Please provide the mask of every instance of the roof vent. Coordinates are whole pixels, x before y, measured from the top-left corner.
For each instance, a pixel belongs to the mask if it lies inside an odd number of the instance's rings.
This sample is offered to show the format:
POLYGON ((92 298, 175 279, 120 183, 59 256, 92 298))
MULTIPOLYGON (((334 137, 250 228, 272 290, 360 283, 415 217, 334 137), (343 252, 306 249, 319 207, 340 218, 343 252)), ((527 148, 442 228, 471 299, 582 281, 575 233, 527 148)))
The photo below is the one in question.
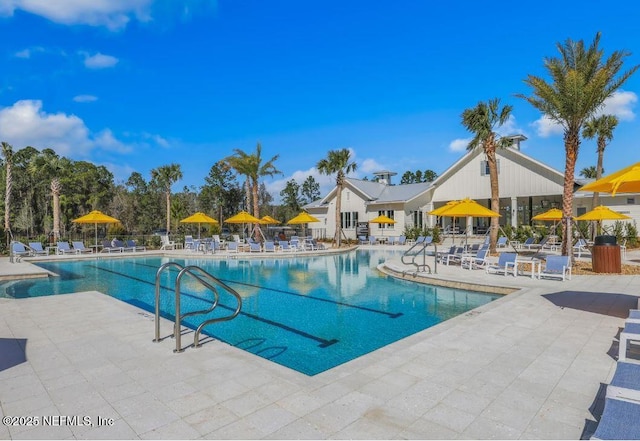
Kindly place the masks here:
POLYGON ((520 143, 528 139, 527 137, 521 134, 517 135, 506 136, 506 138, 511 140, 512 141, 511 148, 515 149, 516 150, 520 150, 520 143))
POLYGON ((387 185, 392 185, 391 181, 391 177, 397 175, 397 173, 396 172, 386 171, 378 171, 380 172, 375 172, 373 173, 377 182, 387 185))

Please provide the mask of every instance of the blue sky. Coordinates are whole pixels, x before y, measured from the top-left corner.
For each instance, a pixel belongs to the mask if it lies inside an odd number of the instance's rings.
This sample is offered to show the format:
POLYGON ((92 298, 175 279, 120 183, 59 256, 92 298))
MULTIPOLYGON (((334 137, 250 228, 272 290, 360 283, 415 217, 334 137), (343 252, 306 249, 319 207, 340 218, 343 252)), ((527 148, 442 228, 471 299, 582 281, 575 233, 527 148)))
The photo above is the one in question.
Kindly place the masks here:
MULTIPOLYGON (((265 158, 280 154, 276 165, 284 174, 264 181, 275 197, 289 178, 301 182, 312 173, 326 190, 334 179, 318 175, 314 165, 332 149, 351 148, 360 178, 382 169, 399 172, 431 169, 440 174, 463 155, 470 135, 460 123, 463 110, 494 97, 514 107, 513 116, 500 134, 523 134, 529 138, 522 146, 525 153, 563 172, 564 148, 561 131, 544 121, 536 110, 514 94, 531 92, 523 81, 529 73, 546 77, 542 58, 557 55, 556 44, 569 38, 590 43, 598 30, 602 32, 601 46, 607 56, 614 50, 628 50, 627 68, 640 63, 640 39, 634 18, 640 11, 640 3, 626 1, 615 8, 590 7, 582 1, 520 3, 508 1, 480 2, 381 1, 155 0, 55 0, 0 0, 0 24, 3 40, 0 92, 0 139, 11 143, 16 150, 28 145, 52 148, 62 155, 106 166, 122 182, 135 170, 149 179, 151 169, 174 162, 181 164, 185 178, 174 187, 201 186, 212 165, 238 148, 251 153, 260 140, 265 158)), ((611 172, 638 160, 637 96, 640 91, 640 73, 636 73, 607 104, 605 111, 618 115, 621 121, 605 154, 605 172, 611 172)), ((583 141, 576 171, 596 163, 595 141, 583 141)))

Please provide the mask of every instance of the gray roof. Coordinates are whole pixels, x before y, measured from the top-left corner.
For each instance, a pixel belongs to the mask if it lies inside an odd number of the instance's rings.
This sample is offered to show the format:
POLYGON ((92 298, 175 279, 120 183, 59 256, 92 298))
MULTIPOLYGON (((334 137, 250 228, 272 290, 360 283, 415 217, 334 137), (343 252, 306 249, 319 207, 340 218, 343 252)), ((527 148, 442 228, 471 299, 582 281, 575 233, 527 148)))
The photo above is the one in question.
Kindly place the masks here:
POLYGON ((432 184, 428 182, 423 183, 396 185, 387 185, 373 181, 369 181, 347 178, 347 180, 352 186, 368 196, 369 202, 378 203, 401 202, 408 201, 418 196, 430 188, 432 184))

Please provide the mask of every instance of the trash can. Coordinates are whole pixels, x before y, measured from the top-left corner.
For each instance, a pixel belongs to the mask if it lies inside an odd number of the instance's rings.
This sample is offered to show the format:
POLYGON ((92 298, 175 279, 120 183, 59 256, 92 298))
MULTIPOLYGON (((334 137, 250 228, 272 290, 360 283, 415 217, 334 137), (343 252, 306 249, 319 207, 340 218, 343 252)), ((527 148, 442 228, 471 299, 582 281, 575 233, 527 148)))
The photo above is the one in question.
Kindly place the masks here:
POLYGON ((615 236, 607 235, 595 236, 592 252, 592 268, 595 273, 621 273, 621 252, 615 236))

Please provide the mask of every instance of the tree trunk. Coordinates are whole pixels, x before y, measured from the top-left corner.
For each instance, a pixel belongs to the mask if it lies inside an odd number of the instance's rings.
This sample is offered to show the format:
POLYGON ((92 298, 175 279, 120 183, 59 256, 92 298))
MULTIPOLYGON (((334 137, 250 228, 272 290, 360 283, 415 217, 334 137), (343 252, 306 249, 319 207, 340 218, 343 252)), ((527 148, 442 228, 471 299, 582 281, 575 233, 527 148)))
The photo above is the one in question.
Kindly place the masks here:
MULTIPOLYGON (((254 179, 252 187, 253 207, 253 216, 259 219, 260 218, 259 209, 259 205, 258 196, 259 188, 258 181, 254 179)), ((256 230, 257 225, 251 224, 251 229, 250 238, 256 230)), ((260 238, 256 236, 256 240, 260 240, 260 238)))
POLYGON ((170 227, 171 215, 170 206, 171 192, 170 187, 166 192, 166 226, 167 234, 171 233, 170 232, 170 227))
POLYGON ((336 229, 335 235, 336 237, 336 242, 339 249, 341 246, 342 233, 341 216, 341 200, 343 185, 343 180, 339 171, 337 179, 336 207, 335 215, 336 229))
MULTIPOLYGON (((602 138, 598 138, 598 156, 596 170, 596 180, 598 180, 602 177, 603 163, 603 159, 605 147, 605 140, 602 138)), ((599 206, 599 193, 594 191, 593 196, 593 208, 599 206)), ((601 222, 599 221, 594 223, 595 225, 594 232, 593 236, 600 234, 601 228, 601 222)), ((594 237, 591 238, 594 239, 594 237)))
POLYGON ((565 133, 565 148, 566 152, 565 171, 563 193, 563 228, 562 255, 567 256, 572 256, 572 252, 573 236, 572 231, 573 195, 575 176, 575 166, 577 159, 577 155, 580 143, 579 134, 579 129, 574 130, 570 130, 565 133))
POLYGON ((6 179, 5 202, 4 224, 5 232, 7 235, 7 244, 10 240, 9 237, 9 233, 11 229, 10 222, 10 207, 11 203, 12 181, 12 165, 10 160, 6 160, 6 179))
MULTIPOLYGON (((491 210, 499 214, 499 210, 500 206, 499 201, 499 195, 498 174, 496 157, 495 152, 495 147, 490 147, 486 149, 486 154, 489 167, 491 194, 491 210)), ((490 253, 495 253, 499 229, 499 217, 491 217, 490 244, 490 253)))
POLYGON ((60 237, 60 196, 61 188, 59 180, 55 177, 51 182, 52 199, 53 221, 53 241, 54 243, 58 241, 60 237))

